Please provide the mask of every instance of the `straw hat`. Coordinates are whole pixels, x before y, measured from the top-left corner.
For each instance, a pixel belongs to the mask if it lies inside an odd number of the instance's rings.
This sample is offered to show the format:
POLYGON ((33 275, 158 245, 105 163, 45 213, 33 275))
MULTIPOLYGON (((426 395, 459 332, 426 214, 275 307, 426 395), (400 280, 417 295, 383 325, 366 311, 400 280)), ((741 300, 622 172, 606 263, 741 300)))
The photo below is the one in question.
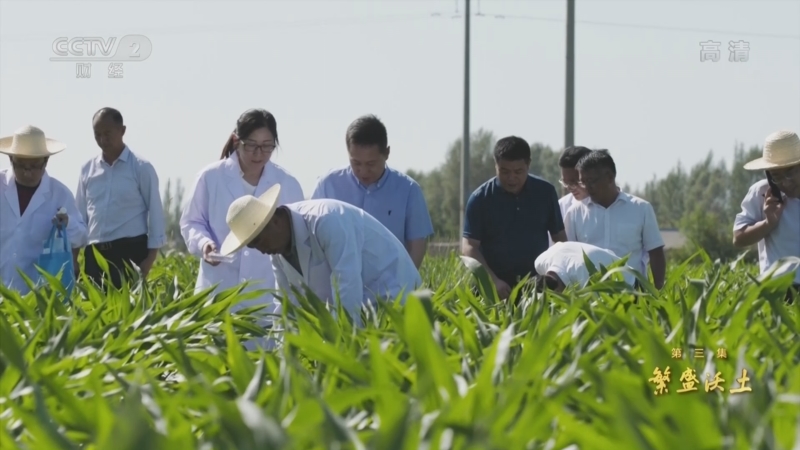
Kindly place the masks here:
POLYGON ((744 165, 743 168, 747 170, 760 170, 779 169, 794 166, 800 164, 800 139, 796 133, 788 131, 778 131, 769 135, 766 140, 763 150, 763 156, 744 165))
POLYGON ((273 216, 278 206, 278 198, 280 191, 280 185, 276 184, 258 198, 248 195, 236 199, 229 207, 226 219, 230 232, 222 244, 220 251, 220 255, 227 256, 237 251, 252 241, 263 229, 273 216))
POLYGON ((51 156, 64 150, 66 146, 64 143, 51 139, 46 138, 44 132, 38 128, 30 125, 16 130, 13 136, 0 138, 0 153, 23 158, 42 158, 51 156))

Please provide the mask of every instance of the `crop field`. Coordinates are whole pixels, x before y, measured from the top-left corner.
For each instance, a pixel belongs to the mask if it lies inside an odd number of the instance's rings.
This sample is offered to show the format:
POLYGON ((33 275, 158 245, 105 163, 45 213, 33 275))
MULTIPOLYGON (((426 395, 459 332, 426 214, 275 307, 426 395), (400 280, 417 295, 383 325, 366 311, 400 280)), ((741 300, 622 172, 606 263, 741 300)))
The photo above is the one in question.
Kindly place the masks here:
POLYGON ((245 298, 238 288, 212 296, 193 293, 196 259, 175 255, 160 259, 148 282, 106 294, 79 280, 71 299, 63 304, 58 282, 24 297, 0 288, 0 450, 106 449, 110 450, 271 449, 677 449, 800 449, 800 301, 788 306, 782 298, 791 281, 786 277, 756 283, 757 268, 740 263, 716 264, 702 254, 694 262, 669 267, 665 288, 659 293, 645 282, 646 295, 621 290, 619 275, 602 267, 587 288, 539 297, 524 294, 518 304, 497 301, 493 292, 474 293, 474 278, 456 257, 427 259, 422 272, 429 290, 416 292, 404 306, 390 304, 367 313, 367 327, 355 330, 345 316, 331 314, 314 295, 303 296, 299 305, 285 307, 272 331, 277 347, 269 351, 247 351, 241 343, 264 334, 252 309, 229 314, 229 306, 245 298))

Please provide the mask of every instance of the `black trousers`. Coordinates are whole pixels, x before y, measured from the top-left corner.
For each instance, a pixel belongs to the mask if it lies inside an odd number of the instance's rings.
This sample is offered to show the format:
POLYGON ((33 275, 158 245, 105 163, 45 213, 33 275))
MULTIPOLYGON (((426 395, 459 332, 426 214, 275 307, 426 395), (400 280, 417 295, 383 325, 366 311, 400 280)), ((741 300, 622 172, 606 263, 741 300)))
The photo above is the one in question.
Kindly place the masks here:
POLYGON ((109 269, 109 275, 112 283, 117 289, 121 288, 123 278, 125 274, 125 263, 138 266, 147 258, 149 252, 147 235, 141 235, 136 237, 120 239, 108 242, 95 244, 86 247, 85 254, 85 274, 95 283, 101 286, 104 282, 104 274, 94 255, 93 248, 97 250, 107 262, 109 269))

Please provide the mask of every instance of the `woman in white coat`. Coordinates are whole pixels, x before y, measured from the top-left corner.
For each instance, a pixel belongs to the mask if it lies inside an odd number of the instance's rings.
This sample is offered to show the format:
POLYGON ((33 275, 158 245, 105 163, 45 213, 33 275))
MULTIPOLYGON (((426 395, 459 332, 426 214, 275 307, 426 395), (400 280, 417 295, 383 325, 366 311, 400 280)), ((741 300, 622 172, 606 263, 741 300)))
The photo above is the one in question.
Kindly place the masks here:
MULTIPOLYGON (((204 168, 197 178, 191 200, 184 209, 180 222, 181 232, 190 253, 201 259, 195 292, 206 289, 218 283, 216 293, 247 281, 251 283, 245 292, 264 289, 275 289, 275 280, 270 256, 245 248, 235 253, 232 260, 222 262, 215 257, 222 242, 229 232, 226 218, 229 206, 238 198, 248 195, 260 195, 276 184, 283 186, 279 202, 284 205, 305 199, 298 181, 282 167, 270 161, 272 153, 279 144, 276 121, 271 113, 262 109, 250 109, 241 115, 234 130, 224 148, 220 160, 204 168)), ((262 304, 270 305, 263 312, 269 313, 275 311, 273 295, 263 294, 257 298, 236 304, 231 311, 262 304)))
POLYGON ((48 176, 46 168, 50 156, 60 152, 66 148, 65 144, 46 138, 41 129, 30 126, 17 130, 14 136, 0 139, 0 152, 10 156, 12 168, 0 170, 0 284, 26 295, 30 289, 17 271, 20 270, 35 283, 41 281, 41 276, 35 266, 42 251, 44 242, 48 239, 54 223, 59 222, 64 225, 74 254, 76 250, 86 245, 88 239, 87 228, 77 208, 73 194, 64 184, 48 176))

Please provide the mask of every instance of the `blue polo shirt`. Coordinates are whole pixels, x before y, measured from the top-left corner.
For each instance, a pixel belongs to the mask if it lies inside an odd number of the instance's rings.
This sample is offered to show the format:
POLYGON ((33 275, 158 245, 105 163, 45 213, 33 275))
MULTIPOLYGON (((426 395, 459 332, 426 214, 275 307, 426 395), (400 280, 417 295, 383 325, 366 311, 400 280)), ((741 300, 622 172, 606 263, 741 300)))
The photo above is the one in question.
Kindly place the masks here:
POLYGON ((349 166, 333 170, 320 178, 311 198, 316 199, 326 198, 339 200, 360 208, 374 217, 394 234, 402 243, 431 236, 433 232, 432 222, 422 190, 418 183, 410 177, 386 166, 383 176, 376 182, 369 186, 362 185, 349 166))
POLYGON ((565 229, 555 187, 541 178, 529 174, 525 185, 519 194, 512 194, 502 188, 496 176, 476 189, 469 198, 466 207, 463 236, 480 241, 480 250, 490 268, 501 279, 513 287, 517 282, 517 278, 536 273, 535 259, 549 248, 549 234, 557 234, 565 229))

